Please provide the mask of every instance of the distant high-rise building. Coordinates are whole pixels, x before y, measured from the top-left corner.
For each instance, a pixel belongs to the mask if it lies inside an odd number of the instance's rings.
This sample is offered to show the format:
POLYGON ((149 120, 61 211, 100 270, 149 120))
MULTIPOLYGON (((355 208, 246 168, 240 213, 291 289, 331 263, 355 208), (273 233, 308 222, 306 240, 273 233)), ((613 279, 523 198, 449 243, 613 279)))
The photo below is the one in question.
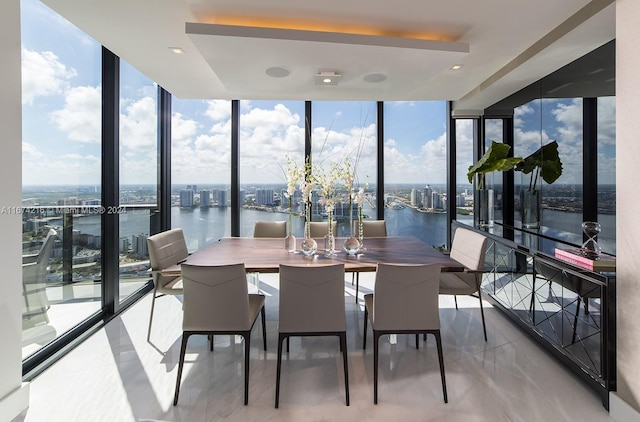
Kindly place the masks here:
POLYGON ((460 193, 456 198, 456 206, 459 207, 464 207, 466 204, 466 198, 464 193, 460 193))
POLYGON ((186 188, 188 190, 192 190, 194 193, 198 191, 197 189, 197 185, 193 184, 194 185, 187 185, 186 188))
POLYGON ((434 208, 432 196, 434 191, 428 184, 423 190, 422 195, 422 199, 423 207, 426 208, 434 208))
POLYGON ((230 190, 219 190, 218 193, 218 206, 222 207, 226 207, 228 205, 229 191, 230 190))
POLYGON ((121 237, 119 240, 119 249, 120 253, 126 253, 128 252, 131 245, 131 243, 127 237, 121 237))
POLYGON ((431 196, 432 200, 432 207, 430 208, 436 209, 440 209, 444 208, 443 205, 443 200, 442 195, 436 192, 433 192, 431 196))
POLYGON ((132 237, 132 252, 141 256, 148 256, 148 247, 147 242, 148 234, 137 234, 139 235, 134 234, 132 237))
POLYGON ((207 190, 202 190, 200 193, 200 207, 209 207, 212 205, 211 202, 211 191, 207 190))
POLYGON ((411 206, 416 207, 420 207, 423 205, 422 196, 422 192, 421 192, 417 189, 412 189, 411 192, 410 196, 410 200, 411 206))
POLYGON ((239 194, 239 201, 240 205, 244 205, 246 202, 246 190, 242 189, 240 189, 239 194))
POLYGON ((180 193, 180 207, 186 208, 193 207, 194 207, 194 191, 189 189, 190 190, 181 190, 180 193))
POLYGON ((261 205, 274 205, 274 190, 272 189, 257 189, 256 192, 256 204, 261 205))

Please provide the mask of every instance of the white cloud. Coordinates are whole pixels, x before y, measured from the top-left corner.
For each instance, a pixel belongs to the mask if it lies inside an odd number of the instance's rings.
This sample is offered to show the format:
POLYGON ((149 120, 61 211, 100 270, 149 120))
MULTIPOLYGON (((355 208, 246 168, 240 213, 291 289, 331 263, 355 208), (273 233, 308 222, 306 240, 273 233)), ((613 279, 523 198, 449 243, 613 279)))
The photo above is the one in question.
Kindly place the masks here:
POLYGON ((45 51, 41 53, 22 48, 22 103, 32 105, 34 100, 38 97, 59 94, 68 86, 68 81, 77 75, 75 68, 67 68, 53 52, 45 51))
POLYGON ((69 139, 80 142, 92 142, 99 143, 101 140, 101 87, 79 86, 66 91, 65 96, 65 104, 63 109, 52 112, 51 117, 54 122, 62 131, 66 132, 69 139))
POLYGON ((157 156, 155 148, 142 152, 139 150, 126 152, 120 156, 120 184, 155 184, 157 181, 157 156))
POLYGON ((91 154, 85 155, 75 153, 71 154, 63 154, 58 156, 48 155, 46 161, 39 157, 23 156, 22 175, 23 185, 54 184, 82 185, 89 184, 99 184, 101 179, 101 157, 91 154))
POLYGON ((616 131, 616 104, 615 97, 598 97, 598 107, 597 111, 598 115, 598 145, 615 145, 616 131))
POLYGON ((171 126, 172 142, 178 142, 187 140, 196 134, 198 128, 198 124, 195 120, 191 119, 185 119, 181 113, 174 113, 172 117, 171 126))
POLYGON ((227 100, 211 100, 206 102, 207 104, 207 109, 204 114, 215 121, 223 120, 230 118, 231 114, 231 102, 227 100))
POLYGON ((23 160, 36 159, 44 157, 44 154, 34 145, 23 141, 22 146, 22 154, 23 160))
POLYGON ((157 141, 157 121, 155 100, 150 97, 144 97, 125 107, 123 112, 120 115, 120 139, 121 145, 127 148, 138 149, 155 148, 157 141))

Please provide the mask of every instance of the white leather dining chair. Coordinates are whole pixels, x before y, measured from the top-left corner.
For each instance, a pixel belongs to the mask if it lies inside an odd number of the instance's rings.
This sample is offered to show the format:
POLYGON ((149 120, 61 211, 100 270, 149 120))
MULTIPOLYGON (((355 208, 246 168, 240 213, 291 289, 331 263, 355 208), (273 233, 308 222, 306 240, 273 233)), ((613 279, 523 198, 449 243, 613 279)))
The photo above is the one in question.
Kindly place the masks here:
POLYGON ((191 335, 208 335, 210 343, 210 349, 213 350, 213 335, 241 335, 244 340, 244 404, 248 405, 249 365, 249 356, 251 340, 251 332, 259 314, 262 320, 263 349, 267 351, 265 317, 265 296, 258 294, 248 294, 247 280, 244 264, 233 264, 217 266, 201 266, 182 264, 182 274, 184 286, 183 329, 176 386, 173 405, 177 405, 185 354, 188 340, 191 335))
POLYGON ((433 334, 436 340, 444 400, 447 404, 447 393, 440 330, 439 308, 438 304, 439 292, 439 285, 438 281, 441 269, 439 264, 414 265, 404 264, 387 264, 379 263, 377 269, 374 290, 373 294, 364 295, 365 306, 363 340, 363 350, 366 350, 367 323, 370 319, 373 333, 374 349, 374 404, 378 403, 378 378, 379 340, 382 335, 389 334, 415 334, 416 348, 419 348, 419 334, 433 334))
POLYGON ((279 399, 282 358, 282 344, 292 336, 338 336, 340 341, 340 348, 343 358, 346 405, 349 406, 348 369, 346 334, 346 322, 344 292, 344 264, 317 266, 318 267, 279 265, 280 283, 277 371, 276 378, 275 409, 279 407, 279 399))

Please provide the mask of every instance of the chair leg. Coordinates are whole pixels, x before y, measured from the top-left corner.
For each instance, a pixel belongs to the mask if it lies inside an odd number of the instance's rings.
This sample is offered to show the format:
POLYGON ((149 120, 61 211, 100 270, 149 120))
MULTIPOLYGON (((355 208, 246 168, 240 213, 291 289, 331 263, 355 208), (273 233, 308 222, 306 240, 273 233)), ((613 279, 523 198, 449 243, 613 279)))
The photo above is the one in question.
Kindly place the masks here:
POLYGON ((454 299, 455 305, 456 310, 458 310, 457 297, 458 296, 454 295, 454 299))
POLYGON ((441 341, 440 330, 438 330, 433 332, 436 339, 436 343, 437 347, 439 363, 441 376, 442 386, 443 390, 444 402, 448 403, 447 393, 446 388, 446 383, 444 367, 442 345, 441 341))
POLYGON ((363 337, 363 350, 367 349, 366 348, 367 333, 368 315, 368 310, 365 304, 364 314, 364 318, 363 337))
POLYGON ((580 296, 577 296, 577 300, 576 298, 577 304, 574 319, 573 327, 572 340, 572 344, 575 343, 577 326, 578 319, 580 308, 581 303, 581 299, 580 296))
POLYGON ((532 283, 532 294, 529 311, 530 311, 532 317, 532 321, 534 325, 535 323, 535 299, 536 291, 535 287, 536 281, 536 276, 534 272, 532 283))
POLYGON ((360 272, 356 273, 356 278, 355 291, 356 289, 355 296, 355 302, 358 303, 358 299, 359 283, 359 273, 360 272))
POLYGON ((340 341, 340 348, 342 352, 343 358, 344 374, 345 386, 346 402, 346 406, 350 405, 349 393, 348 370, 347 349, 346 336, 346 332, 344 332, 339 335, 340 341))
POLYGON ((415 335, 415 339, 416 349, 419 349, 419 333, 416 333, 415 335))
POLYGON ((214 349, 214 334, 213 336, 212 334, 207 336, 208 338, 209 345, 210 347, 210 351, 213 351, 214 349))
POLYGON ((290 351, 290 337, 287 337, 286 340, 287 345, 286 343, 287 348, 286 351, 288 354, 290 351))
MULTIPOLYGON (((279 398, 280 380, 281 372, 282 350, 282 344, 285 337, 282 333, 279 333, 278 338, 278 342, 277 370, 276 379, 275 402, 275 408, 277 409, 279 405, 279 398)), ((288 335, 286 338, 288 339, 288 335)))
POLYGON ((173 406, 177 405, 180 387, 182 373, 187 344, 190 333, 184 333, 183 331, 181 349, 180 353, 176 385, 174 397, 173 406))
POLYGON ((481 290, 478 286, 478 296, 480 304, 481 313, 483 328, 484 337, 485 341, 488 341, 487 338, 486 326, 485 322, 485 318, 483 308, 483 304, 481 294, 481 290))
POLYGON ((250 362, 249 357, 250 352, 250 348, 251 332, 250 331, 242 333, 242 335, 244 338, 244 343, 245 343, 244 347, 245 351, 244 356, 245 360, 244 365, 244 405, 248 404, 249 379, 250 362))
POLYGON ((153 315, 155 306, 156 294, 156 290, 154 289, 152 300, 150 315, 149 320, 149 325, 148 329, 147 342, 151 341, 150 340, 150 335, 152 323, 153 315))
POLYGON ((265 307, 263 306, 261 310, 262 333, 263 337, 263 345, 264 351, 267 351, 266 328, 266 322, 265 307))
POLYGON ((374 348, 374 404, 378 404, 378 351, 379 353, 378 346, 380 334, 374 330, 373 332, 374 348))

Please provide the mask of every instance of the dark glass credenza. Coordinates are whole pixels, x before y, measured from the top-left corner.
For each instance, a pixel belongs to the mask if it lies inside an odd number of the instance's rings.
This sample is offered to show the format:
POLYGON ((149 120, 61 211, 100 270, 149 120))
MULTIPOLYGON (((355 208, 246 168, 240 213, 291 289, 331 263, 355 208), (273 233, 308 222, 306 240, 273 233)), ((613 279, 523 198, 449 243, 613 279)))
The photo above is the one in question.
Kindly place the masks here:
POLYGON ((616 331, 615 272, 596 272, 558 259, 553 256, 554 247, 567 247, 559 241, 528 231, 497 225, 490 230, 481 230, 455 221, 451 228, 463 227, 481 232, 489 238, 482 288, 496 306, 600 394, 605 408, 609 409, 609 391, 616 390, 616 331))

